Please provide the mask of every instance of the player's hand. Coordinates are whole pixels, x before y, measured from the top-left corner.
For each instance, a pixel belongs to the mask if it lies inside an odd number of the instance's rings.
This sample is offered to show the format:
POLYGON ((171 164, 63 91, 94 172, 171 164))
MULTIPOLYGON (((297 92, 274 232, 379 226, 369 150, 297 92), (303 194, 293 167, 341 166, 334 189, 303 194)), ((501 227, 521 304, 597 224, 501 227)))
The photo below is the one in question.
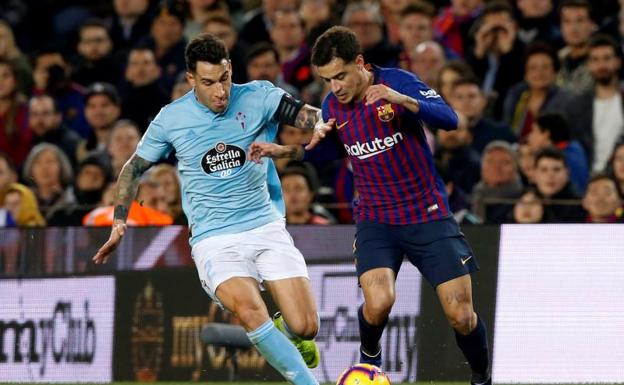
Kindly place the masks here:
POLYGON ((326 122, 318 121, 315 126, 312 138, 309 143, 305 146, 305 150, 310 150, 314 148, 326 136, 328 132, 330 132, 335 124, 335 118, 331 118, 326 122))
POLYGON ((287 147, 275 143, 259 142, 255 142, 251 144, 249 150, 249 154, 250 160, 258 164, 262 163, 261 162, 261 158, 264 157, 283 158, 288 156, 289 152, 287 147))
POLYGON ((102 264, 106 263, 111 253, 118 247, 125 232, 127 228, 126 224, 118 220, 119 221, 113 223, 110 236, 107 242, 100 248, 96 254, 92 259, 96 264, 102 264))
POLYGON ((368 105, 372 104, 382 99, 395 104, 401 104, 405 101, 406 97, 402 94, 382 84, 377 84, 369 87, 368 88, 365 93, 365 104, 368 105))

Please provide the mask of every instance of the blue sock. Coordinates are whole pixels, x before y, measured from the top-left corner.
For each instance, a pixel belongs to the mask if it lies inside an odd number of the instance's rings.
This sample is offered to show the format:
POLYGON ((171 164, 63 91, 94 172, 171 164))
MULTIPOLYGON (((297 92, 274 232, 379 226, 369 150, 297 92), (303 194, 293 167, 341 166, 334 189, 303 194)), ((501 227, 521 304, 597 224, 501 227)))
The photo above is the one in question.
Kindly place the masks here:
POLYGON ((296 385, 318 385, 318 381, 314 377, 298 351, 285 335, 280 332, 274 325, 272 321, 269 320, 253 331, 246 334, 257 349, 274 368, 288 381, 296 385))
POLYGON ((477 317, 477 324, 474 330, 469 335, 463 335, 455 331, 456 340, 459 347, 466 358, 473 372, 477 374, 484 375, 488 373, 489 363, 489 354, 486 329, 484 324, 480 317, 477 317))

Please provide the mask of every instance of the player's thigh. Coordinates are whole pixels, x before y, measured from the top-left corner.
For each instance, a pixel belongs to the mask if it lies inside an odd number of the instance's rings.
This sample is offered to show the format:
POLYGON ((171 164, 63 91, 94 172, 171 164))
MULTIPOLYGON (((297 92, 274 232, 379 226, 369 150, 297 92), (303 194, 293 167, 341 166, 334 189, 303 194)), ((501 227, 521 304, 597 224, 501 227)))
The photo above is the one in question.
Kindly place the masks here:
POLYGON ((318 317, 316 303, 311 288, 309 279, 304 277, 296 277, 269 281, 264 281, 264 285, 271 295, 290 329, 296 334, 303 337, 313 337, 318 331, 318 317))
MULTIPOLYGON (((353 244, 355 261, 358 278, 363 289, 362 278, 371 280, 371 286, 375 277, 381 277, 379 283, 384 283, 386 277, 392 276, 392 287, 394 282, 394 278, 398 273, 404 256, 404 252, 396 235, 395 226, 368 221, 363 221, 357 224, 355 239, 353 244), (393 275, 388 274, 388 269, 394 273, 393 275)), ((388 283, 385 283, 382 287, 387 287, 388 283)))
POLYGON ((464 275, 469 274, 479 269, 474 253, 461 232, 453 218, 440 221, 405 226, 402 230, 401 241, 410 262, 418 268, 423 276, 431 285, 434 289, 443 283, 464 275))
POLYGON ((253 278, 249 277, 232 277, 221 283, 217 288, 215 294, 222 306, 234 313, 241 320, 244 327, 249 331, 257 328, 266 322, 269 318, 268 310, 261 296, 257 281, 253 278))
POLYGON ((192 254, 202 286, 206 292, 219 306, 225 307, 216 293, 219 287, 226 281, 232 278, 239 277, 250 278, 256 285, 257 290, 260 279, 256 267, 248 250, 243 244, 241 234, 230 234, 211 237, 204 239, 193 245, 192 250, 192 254))

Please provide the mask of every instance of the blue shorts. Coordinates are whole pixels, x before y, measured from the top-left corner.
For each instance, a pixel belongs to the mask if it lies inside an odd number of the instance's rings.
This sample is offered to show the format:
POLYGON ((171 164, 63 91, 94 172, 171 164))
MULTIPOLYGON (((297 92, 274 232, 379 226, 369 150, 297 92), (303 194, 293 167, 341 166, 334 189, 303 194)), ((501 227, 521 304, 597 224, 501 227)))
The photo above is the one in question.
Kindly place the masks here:
POLYGON ((405 255, 435 289, 440 284, 480 269, 473 253, 458 225, 452 216, 441 220, 424 223, 405 225, 395 225, 366 221, 358 223, 356 233, 354 245, 354 252, 358 277, 367 271, 376 268, 386 267, 391 268, 397 275, 405 255))

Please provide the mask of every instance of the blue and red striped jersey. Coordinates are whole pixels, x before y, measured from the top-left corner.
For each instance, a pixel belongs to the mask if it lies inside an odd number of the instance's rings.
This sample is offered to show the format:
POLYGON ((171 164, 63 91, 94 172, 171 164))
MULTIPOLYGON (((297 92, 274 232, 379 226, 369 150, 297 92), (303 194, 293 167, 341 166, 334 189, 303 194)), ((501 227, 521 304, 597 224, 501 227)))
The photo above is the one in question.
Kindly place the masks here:
POLYGON ((444 218, 451 214, 443 181, 435 170, 432 154, 426 139, 423 124, 440 129, 456 129, 458 121, 457 115, 434 90, 430 88, 413 74, 400 69, 373 67, 374 84, 383 84, 398 92, 418 100, 420 107, 418 113, 414 114, 403 106, 382 100, 368 106, 363 102, 339 103, 333 93, 328 94, 322 105, 323 119, 336 118, 335 127, 353 166, 354 179, 358 197, 354 203, 354 220, 358 222, 366 220, 391 224, 410 224, 427 222, 444 218))

